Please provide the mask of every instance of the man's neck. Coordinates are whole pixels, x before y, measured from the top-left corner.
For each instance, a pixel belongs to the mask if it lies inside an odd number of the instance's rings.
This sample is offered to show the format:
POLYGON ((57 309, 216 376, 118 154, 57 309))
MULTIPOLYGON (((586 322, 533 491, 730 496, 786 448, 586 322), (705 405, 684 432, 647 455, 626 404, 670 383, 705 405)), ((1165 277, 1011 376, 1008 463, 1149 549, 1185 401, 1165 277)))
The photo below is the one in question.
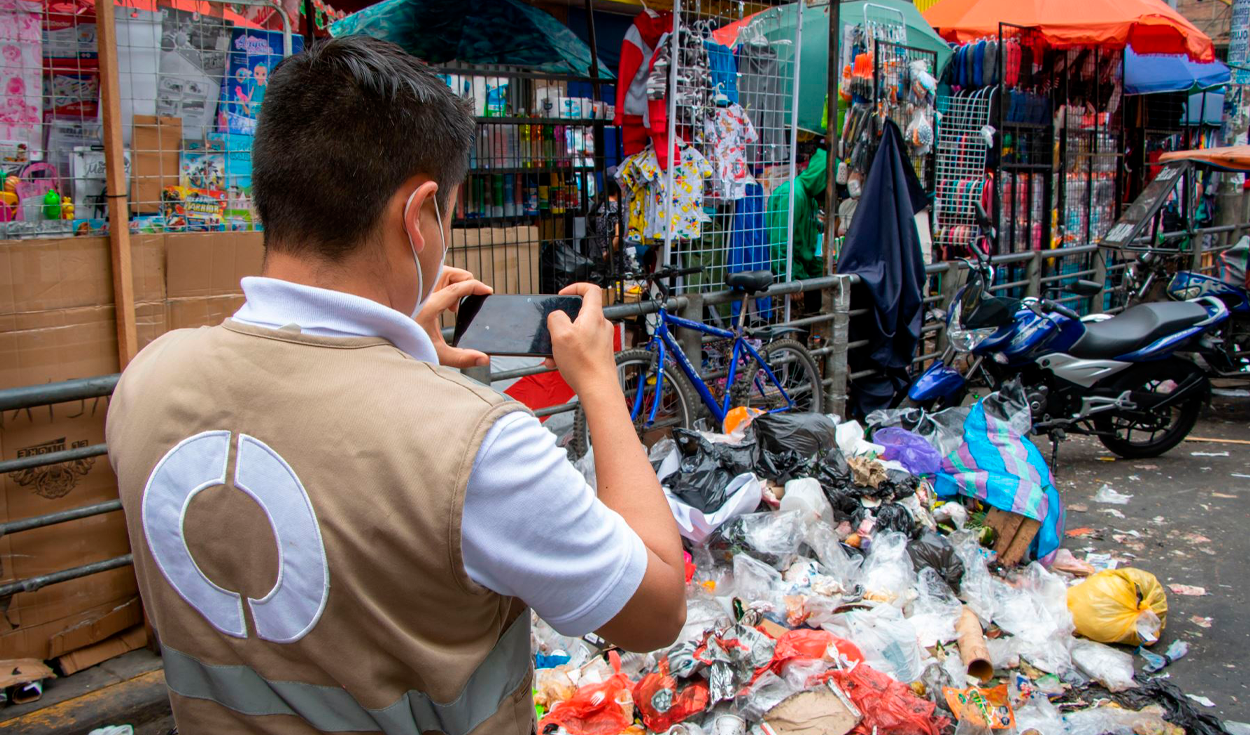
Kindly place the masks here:
POLYGON ((283 281, 351 294, 372 300, 390 308, 394 308, 391 298, 382 285, 384 279, 370 277, 371 269, 357 267, 350 263, 335 264, 295 256, 281 252, 267 251, 261 275, 283 281))

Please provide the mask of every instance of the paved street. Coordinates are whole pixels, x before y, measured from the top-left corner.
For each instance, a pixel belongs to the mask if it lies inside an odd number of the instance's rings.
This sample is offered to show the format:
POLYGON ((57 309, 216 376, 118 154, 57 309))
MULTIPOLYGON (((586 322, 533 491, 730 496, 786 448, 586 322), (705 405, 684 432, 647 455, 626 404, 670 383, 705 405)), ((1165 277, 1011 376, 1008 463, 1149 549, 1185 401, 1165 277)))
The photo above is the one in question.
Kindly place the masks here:
MULTIPOLYGON (((1117 460, 1096 440, 1080 436, 1065 443, 1060 452, 1058 484, 1068 505, 1067 528, 1093 528, 1101 537, 1069 537, 1065 544, 1080 558, 1086 549, 1111 553, 1155 574, 1164 585, 1181 584, 1204 587, 1206 596, 1185 596, 1168 591, 1169 608, 1167 627, 1155 650, 1161 652, 1175 638, 1189 641, 1189 656, 1164 670, 1187 693, 1211 698, 1218 717, 1245 722, 1250 721, 1250 685, 1247 681, 1247 658, 1250 654, 1250 499, 1250 444, 1187 441, 1161 458, 1139 461, 1117 460), (1106 505, 1091 500, 1102 483, 1133 497, 1127 505, 1106 505), (1111 510, 1122 512, 1124 519, 1116 517, 1111 510)), ((1190 437, 1250 440, 1250 398, 1216 397, 1211 410, 1201 420, 1190 437)), ((1049 441, 1037 442, 1049 458, 1049 441)), ((1143 662, 1136 658, 1139 673, 1143 662)))

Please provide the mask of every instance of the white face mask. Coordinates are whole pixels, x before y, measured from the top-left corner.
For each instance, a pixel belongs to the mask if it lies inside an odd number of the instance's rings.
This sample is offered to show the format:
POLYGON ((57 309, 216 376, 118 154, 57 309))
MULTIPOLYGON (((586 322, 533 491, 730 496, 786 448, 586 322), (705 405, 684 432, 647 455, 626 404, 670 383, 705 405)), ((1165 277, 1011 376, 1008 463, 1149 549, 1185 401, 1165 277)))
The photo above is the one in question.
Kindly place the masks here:
MULTIPOLYGON (((419 260, 412 234, 407 232, 414 261, 414 265, 418 273, 417 301, 411 316, 415 319, 426 297, 425 293, 422 269, 419 260)), ((447 252, 447 248, 436 194, 433 202, 436 214, 442 250, 439 267, 434 280, 435 285, 441 276, 447 252)), ((408 216, 408 211, 412 204, 416 194, 415 189, 405 205, 404 216, 405 224, 408 216)))

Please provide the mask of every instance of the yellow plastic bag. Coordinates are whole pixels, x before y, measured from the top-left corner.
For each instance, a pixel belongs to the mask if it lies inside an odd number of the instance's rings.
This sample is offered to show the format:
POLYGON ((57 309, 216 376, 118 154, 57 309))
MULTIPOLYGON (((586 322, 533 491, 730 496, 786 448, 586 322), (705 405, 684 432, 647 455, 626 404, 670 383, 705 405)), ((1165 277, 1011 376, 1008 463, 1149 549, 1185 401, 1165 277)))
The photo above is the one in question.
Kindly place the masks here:
POLYGON ((1067 602, 1078 634, 1088 639, 1104 643, 1122 643, 1132 645, 1154 645, 1166 623, 1167 601, 1163 587, 1152 573, 1133 568, 1100 571, 1068 590, 1067 602))

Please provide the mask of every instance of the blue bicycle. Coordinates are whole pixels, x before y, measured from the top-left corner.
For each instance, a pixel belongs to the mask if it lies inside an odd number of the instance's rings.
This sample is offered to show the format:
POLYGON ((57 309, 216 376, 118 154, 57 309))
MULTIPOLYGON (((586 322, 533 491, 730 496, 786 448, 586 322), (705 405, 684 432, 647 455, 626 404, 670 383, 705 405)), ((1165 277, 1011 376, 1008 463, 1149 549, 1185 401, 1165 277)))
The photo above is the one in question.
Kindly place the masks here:
MULTIPOLYGON (((773 283, 773 273, 765 270, 728 274, 725 285, 742 294, 738 319, 732 331, 673 316, 663 307, 658 311, 650 340, 645 346, 616 353, 618 375, 638 435, 648 447, 671 433, 674 428, 692 428, 699 417, 710 416, 719 428, 732 407, 745 406, 769 412, 792 411, 821 413, 823 406, 822 381, 817 363, 806 347, 795 339, 780 338, 799 329, 746 326, 749 298, 767 290, 773 283), (703 350, 703 373, 690 361, 671 333, 674 327, 689 329, 714 338, 703 350)), ((669 298, 672 278, 703 272, 701 267, 664 270, 648 275, 625 275, 626 279, 646 280, 648 294, 655 287, 662 303, 669 298)), ((591 443, 584 410, 577 408, 569 448, 574 458, 584 455, 591 443)))

